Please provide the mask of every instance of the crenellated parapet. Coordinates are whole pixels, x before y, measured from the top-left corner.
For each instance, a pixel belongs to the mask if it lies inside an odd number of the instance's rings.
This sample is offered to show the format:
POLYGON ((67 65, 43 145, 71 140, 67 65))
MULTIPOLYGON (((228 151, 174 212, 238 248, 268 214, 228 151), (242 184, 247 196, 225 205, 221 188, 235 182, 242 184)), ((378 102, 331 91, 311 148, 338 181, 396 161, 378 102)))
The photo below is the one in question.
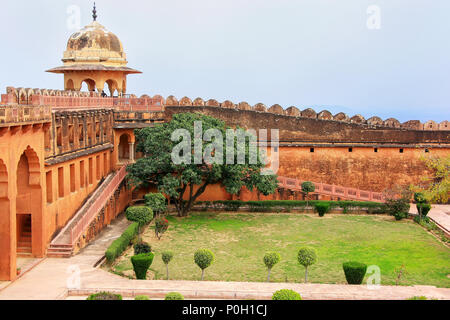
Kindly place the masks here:
POLYGON ((435 131, 440 130, 450 130, 450 125, 448 120, 437 123, 432 120, 422 123, 418 120, 410 120, 403 123, 394 118, 383 119, 377 116, 375 116, 365 119, 362 115, 358 114, 351 117, 343 112, 333 114, 327 110, 323 110, 318 113, 313 108, 308 108, 301 110, 295 106, 291 106, 285 109, 278 104, 268 107, 262 103, 258 103, 252 106, 245 101, 237 103, 227 100, 221 103, 214 99, 205 100, 199 97, 192 101, 189 97, 184 97, 179 100, 172 95, 165 99, 165 106, 203 107, 212 107, 241 110, 258 112, 259 113, 268 113, 292 117, 344 122, 368 126, 369 127, 383 127, 401 129, 435 131))
POLYGON ((410 120, 403 123, 394 118, 382 119, 376 116, 365 119, 362 115, 358 114, 351 117, 342 112, 334 114, 327 110, 323 110, 317 113, 314 109, 308 108, 301 110, 295 106, 291 106, 285 109, 277 103, 269 107, 262 103, 258 103, 252 106, 245 101, 237 103, 227 100, 220 102, 214 99, 205 100, 199 97, 192 100, 186 96, 179 99, 172 95, 165 99, 159 95, 151 96, 143 95, 139 98, 133 94, 119 97, 103 97, 97 92, 81 92, 77 91, 31 88, 23 88, 7 87, 6 94, 1 94, 1 107, 16 105, 39 106, 47 105, 56 110, 61 109, 81 109, 104 108, 127 112, 164 112, 165 106, 202 107, 211 107, 267 113, 291 117, 343 122, 372 127, 383 127, 401 129, 433 131, 450 130, 450 125, 447 120, 437 123, 431 120, 422 123, 418 120, 410 120))

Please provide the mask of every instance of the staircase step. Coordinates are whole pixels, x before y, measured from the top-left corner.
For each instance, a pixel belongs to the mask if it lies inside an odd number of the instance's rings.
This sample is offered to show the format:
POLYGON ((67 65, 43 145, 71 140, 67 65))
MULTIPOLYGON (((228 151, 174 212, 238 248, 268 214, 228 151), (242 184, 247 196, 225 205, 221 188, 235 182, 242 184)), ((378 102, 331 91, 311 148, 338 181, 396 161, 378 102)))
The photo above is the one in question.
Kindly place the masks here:
POLYGON ((32 243, 30 242, 24 242, 20 241, 17 243, 17 247, 26 248, 30 248, 32 247, 32 243))
POLYGON ((27 247, 18 247, 17 249, 17 253, 30 253, 31 255, 31 248, 27 247))

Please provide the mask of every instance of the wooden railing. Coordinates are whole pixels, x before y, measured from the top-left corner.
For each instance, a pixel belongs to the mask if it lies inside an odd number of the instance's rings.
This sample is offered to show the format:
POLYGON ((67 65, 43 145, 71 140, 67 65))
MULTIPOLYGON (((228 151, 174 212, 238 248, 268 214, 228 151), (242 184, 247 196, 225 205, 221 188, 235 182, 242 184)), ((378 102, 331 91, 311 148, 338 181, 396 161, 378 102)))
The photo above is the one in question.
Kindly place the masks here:
POLYGON ((80 220, 76 224, 71 231, 71 243, 73 246, 78 239, 90 224, 93 220, 105 206, 106 204, 120 185, 126 176, 126 164, 120 168, 120 169, 116 174, 108 185, 95 200, 80 220))
MULTIPOLYGON (((384 199, 382 193, 368 191, 352 188, 329 184, 313 182, 315 186, 315 190, 313 193, 317 194, 321 194, 328 195, 332 197, 337 197, 352 200, 365 201, 384 202, 384 199)), ((279 187, 289 189, 295 191, 301 191, 301 185, 304 181, 297 179, 279 176, 278 179, 279 187)))

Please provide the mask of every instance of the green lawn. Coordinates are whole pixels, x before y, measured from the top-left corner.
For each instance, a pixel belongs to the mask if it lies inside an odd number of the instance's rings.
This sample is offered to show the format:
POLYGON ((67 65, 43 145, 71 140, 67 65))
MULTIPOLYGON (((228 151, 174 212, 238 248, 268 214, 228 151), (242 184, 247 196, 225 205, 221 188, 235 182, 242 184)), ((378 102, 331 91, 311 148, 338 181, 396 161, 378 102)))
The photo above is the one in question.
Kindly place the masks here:
MULTIPOLYGON (((195 213, 187 218, 168 217, 170 224, 169 229, 159 241, 155 238, 152 224, 145 232, 143 238, 150 243, 156 255, 151 268, 156 279, 165 279, 165 267, 161 260, 161 251, 172 250, 175 255, 169 266, 172 279, 199 280, 201 273, 199 268, 194 264, 193 255, 197 248, 207 248, 213 251, 216 258, 212 266, 206 270, 205 280, 238 281, 266 281, 266 270, 262 260, 265 252, 271 250, 279 251, 282 261, 272 269, 271 282, 303 282, 304 268, 298 264, 296 258, 298 250, 301 246, 307 245, 316 248, 318 255, 318 262, 310 268, 309 281, 315 283, 346 283, 342 267, 343 262, 351 260, 381 267, 381 284, 395 284, 395 269, 405 264, 407 274, 402 277, 401 285, 434 285, 440 287, 450 287, 450 250, 422 228, 410 220, 396 221, 391 217, 376 215, 328 215, 321 219, 317 215, 294 214, 279 214, 249 213, 243 214, 221 213, 195 213)), ((132 269, 129 257, 133 254, 130 248, 114 267, 116 271, 124 271, 132 269)))

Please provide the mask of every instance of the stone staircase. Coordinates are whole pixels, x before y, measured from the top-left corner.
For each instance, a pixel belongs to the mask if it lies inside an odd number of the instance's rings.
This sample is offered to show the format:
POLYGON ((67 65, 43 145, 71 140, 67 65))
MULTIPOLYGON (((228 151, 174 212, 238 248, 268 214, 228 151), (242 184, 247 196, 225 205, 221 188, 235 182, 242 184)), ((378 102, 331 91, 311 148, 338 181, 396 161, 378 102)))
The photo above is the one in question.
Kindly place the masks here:
POLYGON ((74 250, 73 245, 71 242, 71 231, 83 217, 94 202, 102 193, 107 187, 115 175, 116 173, 115 171, 107 176, 104 180, 88 198, 85 202, 70 221, 66 225, 60 232, 52 241, 49 245, 47 251, 47 256, 55 258, 68 258, 72 256, 74 250))
POLYGON ((32 245, 31 224, 31 215, 25 219, 23 226, 23 229, 19 237, 17 244, 17 256, 24 257, 31 257, 32 255, 32 245))

